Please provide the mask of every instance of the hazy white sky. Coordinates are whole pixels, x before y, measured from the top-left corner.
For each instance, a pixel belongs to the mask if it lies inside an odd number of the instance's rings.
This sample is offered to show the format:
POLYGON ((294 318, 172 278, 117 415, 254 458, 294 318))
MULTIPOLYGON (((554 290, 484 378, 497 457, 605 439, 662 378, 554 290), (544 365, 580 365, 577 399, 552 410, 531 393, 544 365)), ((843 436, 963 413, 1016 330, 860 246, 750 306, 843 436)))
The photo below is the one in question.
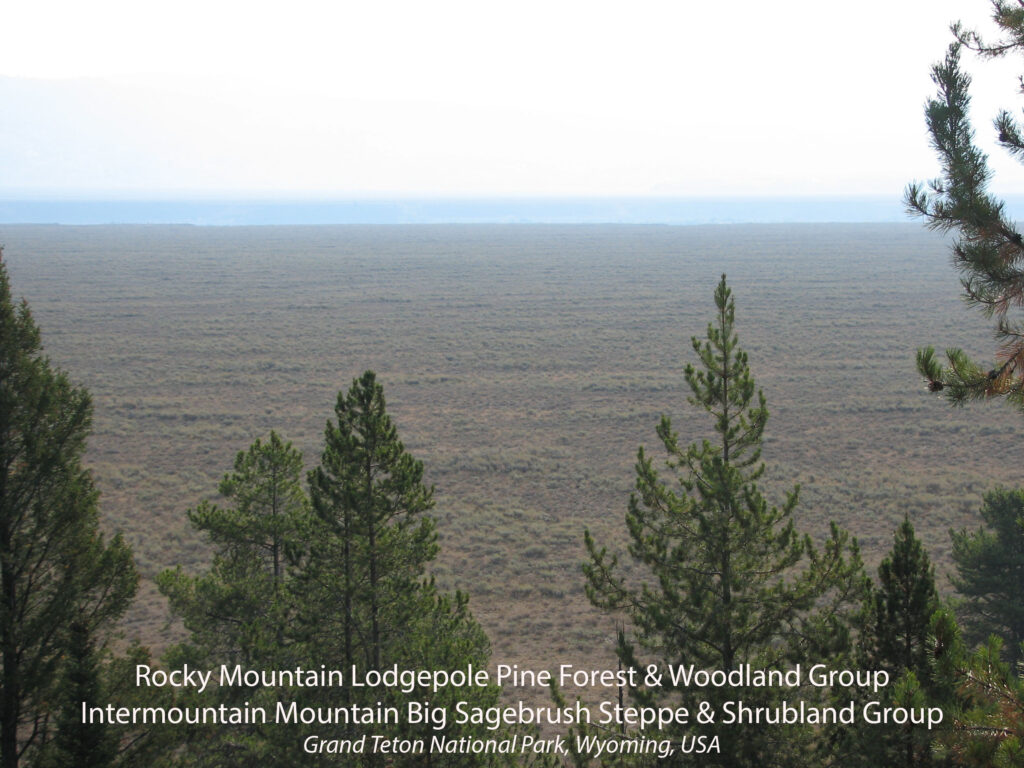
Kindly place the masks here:
MULTIPOLYGON (((909 179, 933 176, 937 168, 924 131, 921 105, 932 90, 928 69, 949 43, 948 25, 954 18, 987 29, 989 6, 985 0, 866 0, 856 5, 806 0, 673 2, 390 0, 367 2, 179 0, 172 5, 120 0, 7 2, 0 12, 0 91, 6 103, 0 118, 0 190, 379 195, 777 195, 898 194, 909 179)), ((1015 77, 1024 61, 978 64, 976 114, 984 134, 996 106, 1020 107, 1015 77)), ((1024 173, 999 159, 1001 191, 1024 191, 1024 173)))

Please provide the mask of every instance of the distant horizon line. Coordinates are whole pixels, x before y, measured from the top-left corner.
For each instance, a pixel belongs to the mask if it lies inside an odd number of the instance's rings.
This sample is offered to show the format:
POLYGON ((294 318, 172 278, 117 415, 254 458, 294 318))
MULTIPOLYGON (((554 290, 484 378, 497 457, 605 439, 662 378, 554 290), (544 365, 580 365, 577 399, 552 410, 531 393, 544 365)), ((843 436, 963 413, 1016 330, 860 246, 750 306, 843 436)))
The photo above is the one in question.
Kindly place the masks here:
MULTIPOLYGON (((762 196, 494 196, 490 197, 430 196, 360 197, 324 196, 299 197, 286 194, 274 198, 260 195, 150 197, 17 195, 0 192, 0 224, 47 224, 70 225, 117 224, 180 224, 206 226, 392 224, 662 224, 673 225, 774 223, 876 223, 912 221, 899 197, 878 195, 762 196)), ((1008 201, 1024 202, 1024 195, 1007 197, 1008 201)))
POLYGON ((72 188, 0 187, 0 200, 91 200, 95 201, 116 200, 254 200, 325 201, 455 200, 468 201, 509 200, 737 200, 892 199, 894 195, 886 193, 721 193, 595 193, 591 194, 547 193, 490 193, 364 192, 308 190, 222 189, 218 190, 188 189, 84 189, 72 188))

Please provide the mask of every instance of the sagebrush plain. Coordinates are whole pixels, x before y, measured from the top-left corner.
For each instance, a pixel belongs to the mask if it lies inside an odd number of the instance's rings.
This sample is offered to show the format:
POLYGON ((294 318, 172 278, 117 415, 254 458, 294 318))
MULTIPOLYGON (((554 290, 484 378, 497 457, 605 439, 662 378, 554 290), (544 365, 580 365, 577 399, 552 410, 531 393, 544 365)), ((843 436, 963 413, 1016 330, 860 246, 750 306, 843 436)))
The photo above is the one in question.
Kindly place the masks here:
POLYGON ((624 516, 638 446, 661 451, 653 427, 667 413, 685 443, 710 435, 710 423, 687 402, 682 370, 694 358, 689 337, 703 336, 713 310, 712 290, 723 271, 735 293, 738 333, 772 413, 766 431, 764 484, 779 502, 785 489, 800 483, 799 525, 819 537, 833 519, 856 535, 871 568, 891 546, 893 529, 907 513, 946 583, 950 527, 973 526, 983 491, 1021 483, 1018 453, 1021 417, 1000 402, 956 409, 926 390, 912 362, 916 347, 956 345, 983 359, 993 348, 988 322, 963 304, 944 242, 918 225, 603 226, 509 225, 375 227, 1 226, 0 235, 15 294, 29 300, 50 358, 93 394, 96 412, 88 460, 98 482, 105 528, 127 533, 145 582, 125 629, 158 650, 180 635, 151 579, 165 567, 204 569, 210 553, 186 520, 186 510, 210 497, 236 453, 273 429, 302 449, 308 467, 316 463, 337 392, 368 368, 377 371, 405 446, 426 465, 426 481, 435 484, 441 551, 434 573, 445 587, 464 589, 491 638, 497 661, 543 666, 558 661, 611 665, 615 623, 587 606, 580 568, 584 527, 613 549, 625 546, 624 516))

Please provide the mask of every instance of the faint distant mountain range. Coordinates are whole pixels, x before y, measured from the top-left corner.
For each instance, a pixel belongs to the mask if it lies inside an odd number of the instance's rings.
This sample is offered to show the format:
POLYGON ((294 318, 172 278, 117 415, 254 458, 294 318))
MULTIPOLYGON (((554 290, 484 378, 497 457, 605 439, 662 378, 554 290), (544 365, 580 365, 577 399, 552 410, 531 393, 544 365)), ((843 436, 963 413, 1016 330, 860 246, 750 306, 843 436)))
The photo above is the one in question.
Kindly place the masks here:
POLYGON ((664 224, 878 222, 908 221, 899 200, 882 198, 730 199, 679 199, 675 198, 513 199, 285 200, 204 199, 198 200, 6 199, 0 191, 0 223, 52 223, 74 225, 122 223, 126 224, 267 225, 495 223, 608 223, 625 224, 660 223, 664 224))
POLYGON ((175 87, 146 87, 95 80, 32 80, 0 76, 0 223, 260 225, 471 223, 601 223, 640 224, 887 222, 907 221, 897 189, 885 197, 567 197, 549 198, 401 196, 371 193, 343 198, 281 189, 280 193, 190 193, 165 191, 185 189, 278 189, 280 168, 296 171, 288 180, 303 189, 301 172, 316 164, 301 149, 328 135, 340 154, 334 161, 342 168, 356 168, 351 157, 373 150, 390 159, 386 137, 393 116, 377 104, 339 102, 323 112, 337 122, 316 122, 307 96, 285 103, 249 98, 242 88, 237 93, 187 92, 175 87), (224 106, 234 97, 245 105, 224 106))

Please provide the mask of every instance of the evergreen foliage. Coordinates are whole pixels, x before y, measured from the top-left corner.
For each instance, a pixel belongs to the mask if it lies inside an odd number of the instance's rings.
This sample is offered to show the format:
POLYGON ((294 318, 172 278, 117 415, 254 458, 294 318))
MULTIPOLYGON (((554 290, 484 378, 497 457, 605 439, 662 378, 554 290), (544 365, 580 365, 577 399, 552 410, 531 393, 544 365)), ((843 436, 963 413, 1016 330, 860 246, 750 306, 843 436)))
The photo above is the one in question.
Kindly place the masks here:
POLYGON ((56 715, 57 734, 47 764, 56 768, 63 766, 74 766, 78 768, 108 768, 113 765, 118 753, 117 740, 109 725, 82 723, 80 705, 97 706, 105 703, 101 685, 100 670, 89 628, 84 622, 76 621, 70 625, 66 662, 63 671, 59 694, 62 703, 56 715))
MULTIPOLYGON (((424 574, 438 550, 435 523, 427 513, 433 506, 433 489, 423 483, 423 465, 406 451, 387 412, 383 389, 369 370, 337 397, 335 420, 327 423, 321 463, 308 476, 315 523, 309 554, 301 570, 302 600, 299 626, 311 666, 321 663, 363 673, 396 665, 408 669, 486 668, 490 657, 489 641, 469 611, 465 594, 445 595, 424 574)), ((498 695, 497 688, 431 692, 371 691, 346 687, 336 692, 316 691, 322 702, 345 705, 393 704, 404 710, 407 698, 452 707, 459 698, 477 706, 494 706, 498 695)), ((446 729, 404 724, 379 730, 382 735, 412 737, 440 734, 462 736, 475 733, 493 738, 497 735, 478 726, 455 726, 450 717, 446 729)), ((430 755, 431 766, 479 765, 508 762, 505 756, 461 754, 430 755)), ((345 757, 343 764, 381 765, 381 757, 371 754, 345 757)), ((417 765, 423 756, 396 756, 389 765, 417 765)))
MULTIPOLYGON (((906 516, 895 532, 893 547, 878 567, 878 585, 868 594, 860 630, 859 668, 887 671, 893 683, 881 695, 885 706, 914 708, 948 705, 953 693, 947 681, 936 675, 933 664, 932 619, 941 606, 936 589, 934 569, 909 520, 906 516)), ((945 764, 944 759, 933 756, 933 742, 938 733, 909 723, 855 728, 847 761, 851 765, 878 766, 936 766, 945 764)))
MULTIPOLYGON (((909 212, 924 218, 930 228, 955 234, 952 250, 967 301, 979 307, 987 317, 995 318, 995 331, 999 344, 992 363, 976 363, 962 349, 948 348, 944 365, 931 347, 918 350, 918 367, 933 391, 944 391, 956 405, 976 398, 1004 397, 1019 409, 1024 410, 1024 326, 1018 317, 1024 302, 1024 239, 1008 214, 1004 203, 988 191, 992 175, 986 155, 977 147, 969 114, 971 78, 961 68, 961 51, 966 47, 988 58, 1024 52, 1024 12, 1018 3, 993 0, 993 17, 1003 37, 994 43, 985 42, 979 34, 956 24, 953 28, 955 39, 943 61, 932 68, 938 95, 927 103, 926 118, 932 144, 940 160, 941 176, 926 184, 912 183, 904 195, 909 212)), ((1015 118, 1005 110, 994 119, 999 144, 1018 160, 1024 160, 1024 134, 1015 118)))
POLYGON ((980 641, 994 633, 1002 638, 1004 651, 1012 665, 1019 664, 1024 658, 1021 644, 1024 640, 1024 489, 997 489, 985 494, 980 512, 984 524, 974 531, 951 531, 952 555, 958 573, 953 578, 954 587, 966 598, 962 607, 969 639, 980 641))
POLYGON ((968 652, 954 617, 948 611, 940 610, 933 619, 932 630, 936 676, 957 687, 957 699, 947 707, 946 713, 953 725, 940 736, 946 752, 956 764, 973 768, 1024 768, 1024 681, 1002 658, 1002 641, 995 636, 974 653, 968 652))
MULTIPOLYGON (((944 391, 955 405, 979 398, 1004 397, 1017 408, 1024 411, 1024 326, 1019 319, 1024 300, 1024 240, 1002 201, 988 191, 992 176, 986 155, 977 147, 969 114, 971 80, 960 65, 964 47, 986 59, 1024 52, 1024 7, 1018 2, 992 0, 992 16, 1001 36, 993 43, 958 23, 952 26, 954 39, 943 61, 932 68, 938 95, 926 105, 926 121, 943 173, 929 184, 910 184, 905 197, 910 213, 924 217, 930 228, 955 234, 952 251, 967 301, 995 320, 995 334, 999 343, 992 363, 974 362, 962 349, 949 348, 942 363, 931 346, 918 351, 917 362, 932 391, 944 391)), ((955 622, 950 614, 941 611, 934 624, 936 662, 948 680, 957 682, 960 700, 950 712, 954 727, 945 740, 957 764, 976 766, 1024 765, 1021 737, 1024 732, 1024 684, 1012 667, 998 659, 1005 644, 994 635, 973 657, 966 652, 955 622)), ((1007 657, 1019 662, 1024 631, 1020 584, 1021 500, 1019 492, 998 490, 986 496, 982 512, 989 530, 950 532, 959 575, 953 582, 967 598, 965 605, 969 634, 976 640, 992 630, 1006 640, 1007 657)), ((999 145, 1019 160, 1024 160, 1024 134, 1017 120, 1005 109, 993 120, 999 145)))
MULTIPOLYGON (((117 768, 182 768, 187 764, 180 750, 182 732, 180 727, 172 725, 108 724, 102 726, 94 722, 89 728, 104 728, 118 745, 117 757, 113 765, 117 768)), ((148 648, 134 641, 124 652, 100 660, 98 685, 99 695, 96 701, 101 705, 114 702, 123 707, 158 707, 167 705, 165 690, 137 685, 136 672, 138 665, 157 667, 148 648)), ((62 761, 57 764, 62 768, 70 763, 62 761)))
POLYGON ((160 574, 158 584, 191 633, 192 654, 209 662, 249 665, 270 660, 281 652, 285 639, 285 627, 291 614, 287 564, 294 562, 302 548, 310 525, 309 504, 301 484, 302 454, 272 431, 266 442, 257 439, 247 450, 237 453, 233 472, 226 474, 219 486, 220 495, 234 506, 222 507, 205 501, 187 514, 194 528, 207 534, 214 548, 213 566, 208 574, 198 577, 187 576, 180 567, 160 574))
POLYGON ((319 527, 303 574, 313 597, 306 623, 319 648, 339 651, 335 658, 347 668, 380 669, 383 658, 392 657, 401 640, 399 628, 418 611, 419 585, 427 563, 437 554, 435 523, 426 513, 433 505, 433 489, 422 484, 423 466, 405 451, 387 411, 382 388, 372 371, 355 380, 347 393, 339 393, 335 410, 336 423, 327 422, 322 463, 309 474, 310 495, 319 527))
MULTIPOLYGON (((298 611, 288 566, 296 562, 311 526, 308 498, 301 486, 302 454, 272 431, 265 442, 259 439, 236 456, 233 472, 226 474, 219 485, 220 494, 233 506, 219 506, 205 501, 187 514, 193 526, 207 535, 215 550, 211 570, 202 576, 189 576, 180 567, 161 573, 157 580, 174 613, 180 616, 190 633, 189 641, 168 651, 168 662, 173 668, 186 664, 205 669, 239 665, 246 669, 268 669, 292 667, 303 657, 287 627, 298 611)), ((272 757, 271 743, 285 735, 256 725, 243 728, 197 729, 187 735, 191 766, 227 766, 257 761, 269 766, 288 765, 288 759, 272 757)), ((192 705, 224 704, 230 706, 272 704, 272 691, 227 686, 201 695, 186 691, 180 698, 192 705)))
MULTIPOLYGON (((861 602, 865 579, 855 543, 834 527, 822 552, 796 530, 791 515, 797 504, 798 488, 789 492, 780 506, 769 505, 758 484, 766 471, 760 453, 768 412, 734 332, 735 306, 724 275, 715 292, 716 315, 703 342, 694 337, 692 344, 702 367, 686 366, 685 377, 691 391, 690 403, 710 415, 715 437, 684 446, 665 415, 656 429, 667 456, 663 466, 672 478, 666 479, 641 447, 636 465, 637 479, 626 516, 630 556, 645 580, 639 585, 587 531, 585 540, 590 559, 584 566, 589 600, 604 610, 624 613, 632 623, 637 648, 621 633, 617 651, 623 665, 641 668, 650 663, 729 671, 748 664, 757 669, 781 669, 810 658, 823 662, 849 650, 849 617, 861 602)), ((703 764, 737 766, 806 765, 812 733, 768 726, 718 729, 691 723, 685 733, 720 734, 721 755, 706 754, 703 764)), ((677 701, 695 712, 700 700, 718 704, 721 697, 740 699, 751 706, 764 706, 779 692, 768 689, 702 689, 666 687, 630 690, 631 697, 646 704, 677 701)), ((663 763, 683 764, 692 757, 678 753, 663 763)))
MULTIPOLYGON (((191 634, 189 640, 169 651, 167 663, 174 668, 186 663, 206 669, 239 664, 245 669, 341 670, 344 678, 397 665, 400 669, 486 668, 491 654, 487 637, 470 612, 466 595, 442 593, 425 572, 437 549, 434 521, 426 514, 433 505, 432 489, 422 482, 423 466, 406 451, 387 412, 382 387, 368 371, 337 397, 336 420, 328 421, 321 463, 308 474, 309 497, 301 486, 302 458, 298 451, 274 433, 237 455, 233 471, 225 476, 218 489, 231 507, 204 503, 188 513, 193 526, 207 534, 215 550, 210 572, 194 578, 180 568, 162 573, 158 583, 191 634)), ((345 686, 291 689, 286 698, 302 707, 371 707, 395 705, 403 715, 400 724, 376 724, 373 734, 409 738, 494 732, 478 726, 435 728, 433 724, 409 725, 404 718, 407 702, 414 699, 452 708, 458 699, 488 707, 497 703, 498 689, 426 691, 345 686)), ((298 744, 319 725, 258 726, 193 729, 181 757, 185 765, 224 768, 240 765, 293 766, 298 744)), ((282 691, 233 687, 204 693, 184 692, 177 697, 181 706, 239 705, 245 702, 272 710, 282 691)), ((420 765, 424 755, 382 756, 367 750, 365 754, 305 755, 303 765, 390 766, 420 765)), ((429 755, 429 764, 438 768, 506 763, 506 756, 429 755)), ((359 738, 367 729, 350 723, 331 730, 335 738, 359 738)))
POLYGON ((876 668, 886 669, 895 678, 905 671, 913 671, 922 684, 927 685, 931 677, 929 650, 930 623, 933 615, 940 605, 936 589, 934 569, 909 519, 905 517, 895 534, 893 547, 880 564, 878 570, 879 584, 872 592, 868 606, 869 620, 864 639, 866 659, 876 668))
POLYGON ((86 390, 72 385, 64 374, 54 369, 42 352, 40 335, 26 303, 13 302, 6 267, 0 260, 0 768, 14 768, 46 745, 52 735, 53 705, 65 655, 79 653, 78 663, 87 664, 84 648, 72 648, 80 639, 72 629, 73 623, 93 638, 100 638, 126 610, 135 593, 138 579, 128 546, 119 535, 106 544, 99 530, 96 492, 90 476, 81 463, 91 423, 91 402, 86 390))

